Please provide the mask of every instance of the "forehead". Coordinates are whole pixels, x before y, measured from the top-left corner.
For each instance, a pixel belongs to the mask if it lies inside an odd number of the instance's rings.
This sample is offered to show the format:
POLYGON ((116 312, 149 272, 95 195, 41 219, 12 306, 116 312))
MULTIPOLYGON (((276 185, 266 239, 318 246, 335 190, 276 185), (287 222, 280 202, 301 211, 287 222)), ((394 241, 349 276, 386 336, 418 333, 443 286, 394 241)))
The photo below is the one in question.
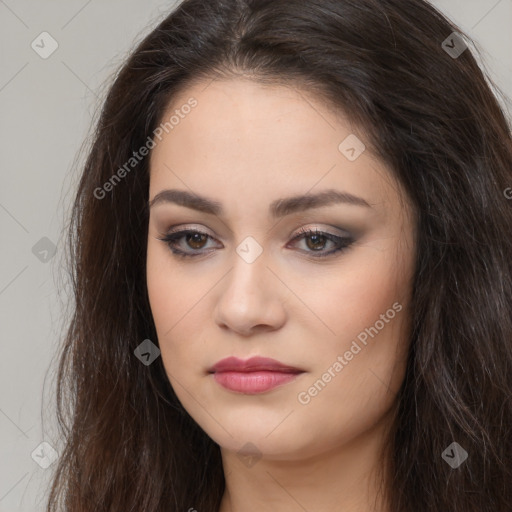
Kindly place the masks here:
MULTIPOLYGON (((311 93, 303 91, 291 85, 266 85, 247 79, 228 79, 197 83, 187 88, 172 100, 163 119, 168 119, 172 113, 184 108, 189 98, 194 98, 197 104, 173 129, 176 145, 179 137, 188 138, 194 136, 188 143, 195 142, 198 148, 206 142, 236 142, 247 151, 250 145, 255 146, 258 142, 265 143, 265 148, 259 147, 258 152, 262 150, 276 154, 279 148, 285 149, 295 146, 296 152, 305 142, 312 151, 321 141, 324 151, 327 146, 337 150, 340 135, 348 135, 354 131, 350 124, 339 111, 335 115, 333 109, 324 104, 311 93), (196 130, 199 123, 203 129, 196 130)), ((231 154, 237 147, 232 144, 231 154)))
POLYGON ((152 151, 150 163, 152 196, 166 186, 183 185, 205 195, 221 197, 236 190, 240 198, 265 195, 269 198, 305 193, 309 190, 334 187, 365 197, 372 203, 382 203, 396 200, 396 185, 387 167, 366 149, 354 160, 349 160, 342 151, 344 141, 360 141, 364 144, 364 136, 343 116, 311 94, 292 86, 262 84, 246 79, 233 79, 196 83, 175 96, 162 117, 163 124, 174 116, 172 127, 165 131, 152 151))

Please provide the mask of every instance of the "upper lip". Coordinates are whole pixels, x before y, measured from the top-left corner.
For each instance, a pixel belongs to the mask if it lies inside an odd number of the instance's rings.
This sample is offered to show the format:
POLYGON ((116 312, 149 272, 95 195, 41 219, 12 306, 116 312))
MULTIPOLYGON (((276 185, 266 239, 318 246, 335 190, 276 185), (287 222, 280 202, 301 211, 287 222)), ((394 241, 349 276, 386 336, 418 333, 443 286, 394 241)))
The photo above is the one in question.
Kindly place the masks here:
POLYGON ((208 370, 211 373, 230 371, 242 372, 263 371, 273 371, 287 373, 300 373, 304 371, 298 368, 286 365, 276 360, 269 358, 256 356, 244 361, 235 357, 230 357, 220 360, 208 370))

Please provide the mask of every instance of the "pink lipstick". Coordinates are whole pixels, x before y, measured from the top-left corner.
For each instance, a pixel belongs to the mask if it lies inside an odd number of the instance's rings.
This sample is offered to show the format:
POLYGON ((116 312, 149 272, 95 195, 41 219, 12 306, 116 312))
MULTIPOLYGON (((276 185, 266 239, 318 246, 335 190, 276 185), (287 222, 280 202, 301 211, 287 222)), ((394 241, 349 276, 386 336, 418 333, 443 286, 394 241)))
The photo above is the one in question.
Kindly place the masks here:
POLYGON ((234 357, 228 357, 218 362, 208 370, 212 374, 216 382, 225 388, 237 392, 247 394, 256 394, 268 391, 293 380, 300 374, 305 372, 304 370, 283 364, 273 359, 261 357, 254 357, 245 361, 234 357))

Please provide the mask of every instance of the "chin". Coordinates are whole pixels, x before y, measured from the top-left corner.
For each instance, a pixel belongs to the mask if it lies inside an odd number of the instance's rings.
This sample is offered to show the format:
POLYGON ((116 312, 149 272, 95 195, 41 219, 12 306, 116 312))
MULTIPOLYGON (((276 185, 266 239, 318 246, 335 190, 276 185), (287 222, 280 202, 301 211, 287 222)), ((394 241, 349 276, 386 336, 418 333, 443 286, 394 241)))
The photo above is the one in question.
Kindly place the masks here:
POLYGON ((260 456, 277 459, 285 459, 294 458, 294 454, 303 455, 308 443, 301 434, 301 429, 287 419, 283 422, 283 414, 276 422, 273 414, 268 419, 261 413, 257 414, 241 414, 237 417, 232 415, 229 420, 219 417, 215 418, 223 425, 228 425, 225 430, 215 422, 209 422, 200 426, 212 440, 216 442, 223 450, 238 453, 242 456, 246 451, 253 452, 260 456))

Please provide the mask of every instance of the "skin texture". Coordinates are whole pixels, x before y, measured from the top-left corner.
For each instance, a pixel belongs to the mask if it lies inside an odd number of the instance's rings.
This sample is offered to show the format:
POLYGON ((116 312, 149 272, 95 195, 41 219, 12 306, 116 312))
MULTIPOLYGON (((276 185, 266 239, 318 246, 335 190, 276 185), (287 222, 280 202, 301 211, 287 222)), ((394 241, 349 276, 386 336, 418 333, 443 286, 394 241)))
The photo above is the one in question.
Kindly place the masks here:
POLYGON ((221 203, 225 212, 216 216, 171 203, 158 203, 151 207, 147 253, 147 286, 162 359, 170 382, 182 404, 204 431, 221 447, 226 483, 220 512, 287 511, 388 511, 385 501, 377 491, 382 451, 396 406, 396 395, 404 376, 410 329, 408 308, 414 265, 415 229, 411 206, 402 197, 389 169, 367 150, 351 162, 337 147, 351 133, 364 142, 364 136, 333 110, 298 88, 261 85, 245 78, 193 84, 174 99, 165 118, 194 96, 198 105, 158 141, 151 154, 149 200, 165 189, 179 189, 202 195, 221 203), (207 371, 214 363, 230 355, 245 359, 258 354, 304 370, 295 380, 259 395, 237 393, 221 387, 207 371), (330 188, 364 198, 371 207, 339 203, 307 210, 274 220, 269 214, 269 204, 280 198, 318 192, 330 188), (162 239, 171 228, 204 230, 212 239, 179 239, 178 248, 203 255, 186 259, 176 257, 162 239), (325 258, 316 257, 315 247, 326 253, 338 246, 326 239, 292 239, 304 227, 355 239, 349 247, 325 258), (235 251, 248 235, 256 239, 263 252, 250 264, 235 251), (344 356, 360 333, 373 326, 378 331, 363 344, 349 362, 344 356), (316 394, 307 390, 324 375, 324 385, 316 394), (343 359, 341 372, 332 368, 340 355, 343 359), (244 456, 251 442, 255 457, 244 456))

